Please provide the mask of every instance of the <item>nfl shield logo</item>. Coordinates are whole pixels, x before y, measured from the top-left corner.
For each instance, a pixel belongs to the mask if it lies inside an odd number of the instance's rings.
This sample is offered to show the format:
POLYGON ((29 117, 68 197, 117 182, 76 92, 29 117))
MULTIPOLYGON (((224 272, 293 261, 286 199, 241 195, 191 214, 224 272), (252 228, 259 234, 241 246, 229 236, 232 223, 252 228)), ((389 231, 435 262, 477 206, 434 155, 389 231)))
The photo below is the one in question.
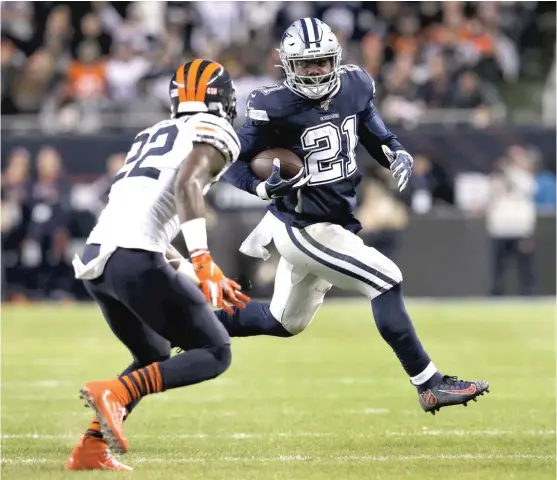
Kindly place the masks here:
POLYGON ((330 105, 331 99, 329 99, 322 102, 321 101, 320 108, 322 108, 324 110, 328 110, 330 105))

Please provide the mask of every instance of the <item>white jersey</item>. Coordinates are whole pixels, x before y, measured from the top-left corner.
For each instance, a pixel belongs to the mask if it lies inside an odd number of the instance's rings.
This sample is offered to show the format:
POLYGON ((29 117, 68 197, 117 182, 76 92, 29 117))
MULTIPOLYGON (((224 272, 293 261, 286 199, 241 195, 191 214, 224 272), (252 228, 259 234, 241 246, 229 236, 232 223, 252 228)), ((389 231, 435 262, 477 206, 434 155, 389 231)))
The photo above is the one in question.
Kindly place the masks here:
POLYGON ((238 158, 240 147, 239 139, 229 122, 217 116, 205 113, 201 113, 190 116, 162 121, 138 134, 126 158, 125 164, 116 176, 110 191, 108 204, 102 212, 96 225, 86 242, 118 247, 142 249, 148 251, 165 252, 169 244, 179 231, 180 226, 177 214, 174 187, 176 176, 181 164, 192 150, 194 142, 207 143, 217 148, 226 158, 227 164, 214 180, 221 176, 229 164, 238 158))

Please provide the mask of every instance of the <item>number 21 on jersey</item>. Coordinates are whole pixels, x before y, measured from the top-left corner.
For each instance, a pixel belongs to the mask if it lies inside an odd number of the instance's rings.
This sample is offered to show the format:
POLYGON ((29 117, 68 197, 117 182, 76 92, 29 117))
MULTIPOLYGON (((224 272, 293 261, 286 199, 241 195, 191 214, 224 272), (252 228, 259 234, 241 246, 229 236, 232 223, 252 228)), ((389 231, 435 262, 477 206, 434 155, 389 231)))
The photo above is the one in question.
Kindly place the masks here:
POLYGON ((125 164, 114 178, 113 184, 125 178, 138 177, 146 177, 158 180, 160 174, 160 170, 150 165, 152 163, 150 160, 155 159, 164 155, 171 151, 178 134, 178 129, 176 125, 168 125, 150 134, 146 132, 140 134, 136 137, 134 142, 126 159, 125 164))
POLYGON ((313 175, 308 185, 316 185, 330 183, 346 178, 355 172, 357 168, 355 153, 358 140, 357 131, 357 120, 355 115, 345 118, 340 128, 336 125, 330 122, 306 129, 301 137, 302 148, 310 151, 304 158, 306 173, 313 175), (343 138, 346 138, 346 151, 343 153, 343 138))

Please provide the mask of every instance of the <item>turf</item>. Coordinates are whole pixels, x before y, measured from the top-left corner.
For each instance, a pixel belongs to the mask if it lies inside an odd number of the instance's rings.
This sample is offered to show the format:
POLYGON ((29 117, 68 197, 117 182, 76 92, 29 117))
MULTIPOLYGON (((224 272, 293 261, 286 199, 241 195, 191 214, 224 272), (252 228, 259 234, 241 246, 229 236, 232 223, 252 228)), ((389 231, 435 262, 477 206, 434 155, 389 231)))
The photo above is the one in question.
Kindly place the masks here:
POLYGON ((77 395, 83 381, 111 377, 129 363, 129 353, 114 339, 94 305, 3 307, 2 318, 2 473, 4 479, 127 478, 151 480, 196 479, 256 480, 269 479, 402 479, 406 478, 497 479, 555 479, 555 310, 553 304, 533 301, 522 303, 410 303, 409 309, 428 352, 443 371, 467 379, 488 379, 493 392, 468 406, 443 409, 434 417, 420 410, 416 394, 387 345, 379 338, 366 303, 329 301, 306 332, 293 339, 254 338, 233 340, 233 366, 220 378, 201 385, 147 397, 125 424, 131 452, 121 459, 136 468, 133 473, 103 472, 64 472, 67 455, 90 420, 77 395))

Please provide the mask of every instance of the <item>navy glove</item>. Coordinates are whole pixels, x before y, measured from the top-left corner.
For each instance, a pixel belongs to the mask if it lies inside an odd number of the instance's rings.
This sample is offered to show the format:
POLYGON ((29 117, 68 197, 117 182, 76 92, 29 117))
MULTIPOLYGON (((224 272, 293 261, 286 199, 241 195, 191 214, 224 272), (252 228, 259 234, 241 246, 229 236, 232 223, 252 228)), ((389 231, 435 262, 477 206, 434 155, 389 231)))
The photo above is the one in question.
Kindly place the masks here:
POLYGON ((280 160, 276 157, 273 161, 272 173, 266 181, 257 185, 256 190, 258 196, 264 200, 274 199, 286 196, 293 191, 298 189, 305 185, 311 178, 311 174, 304 177, 305 170, 302 168, 297 175, 290 179, 282 179, 280 175, 280 160))
POLYGON ((400 193, 404 190, 408 183, 412 174, 413 160, 412 156, 408 152, 401 150, 393 152, 386 145, 382 145, 383 152, 389 161, 390 163, 390 169, 393 173, 393 177, 398 180, 398 186, 400 193))

